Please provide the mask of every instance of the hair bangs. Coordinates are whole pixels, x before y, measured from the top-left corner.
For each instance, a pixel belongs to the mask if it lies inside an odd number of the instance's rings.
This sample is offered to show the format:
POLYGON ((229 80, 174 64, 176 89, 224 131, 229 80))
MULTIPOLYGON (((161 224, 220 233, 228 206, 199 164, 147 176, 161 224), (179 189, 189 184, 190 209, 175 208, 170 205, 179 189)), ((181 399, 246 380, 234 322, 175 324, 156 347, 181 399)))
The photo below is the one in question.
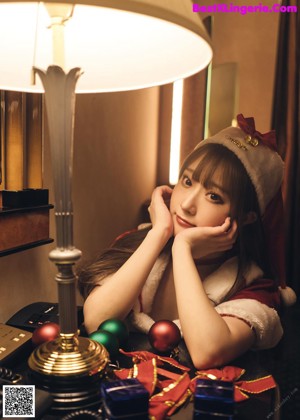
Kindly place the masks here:
POLYGON ((243 203, 249 183, 249 178, 243 165, 235 154, 225 147, 219 144, 213 144, 209 143, 195 150, 191 153, 183 164, 180 174, 181 177, 185 169, 198 159, 199 161, 193 172, 192 177, 195 181, 200 182, 207 189, 217 186, 230 197, 232 213, 236 215, 238 206, 245 210, 243 203))
POLYGON ((230 166, 226 160, 215 154, 207 153, 203 155, 193 173, 192 178, 197 181, 201 183, 205 188, 210 188, 217 185, 228 194, 230 193, 231 180, 227 178, 232 178, 231 173, 232 171, 230 166))

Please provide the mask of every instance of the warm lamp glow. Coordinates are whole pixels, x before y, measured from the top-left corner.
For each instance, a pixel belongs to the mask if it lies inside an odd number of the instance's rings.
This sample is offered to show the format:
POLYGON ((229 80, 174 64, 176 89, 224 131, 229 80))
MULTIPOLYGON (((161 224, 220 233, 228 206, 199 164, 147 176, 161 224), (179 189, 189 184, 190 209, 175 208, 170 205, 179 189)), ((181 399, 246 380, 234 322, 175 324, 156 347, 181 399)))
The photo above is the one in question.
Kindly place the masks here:
MULTIPOLYGON (((100 7, 76 4, 72 18, 65 23, 64 30, 65 72, 75 67, 81 67, 84 72, 77 84, 76 91, 81 92, 130 90, 168 83, 180 78, 189 76, 206 67, 211 60, 212 52, 200 19, 192 10, 192 1, 189 10, 185 10, 186 17, 178 16, 178 1, 168 2, 168 6, 164 6, 164 2, 141 0, 134 2, 130 0, 114 1, 105 1, 97 0, 94 4, 133 9, 132 3, 138 3, 137 12, 105 7, 100 7), (164 19, 155 17, 162 11, 164 19)), ((52 54, 52 35, 49 16, 43 3, 0 3, 0 50, 1 54, 0 79, 0 89, 10 89, 26 91, 43 90, 39 80, 34 88, 31 84, 32 66, 45 69, 52 64, 58 64, 52 54)))
MULTIPOLYGON (((60 321, 60 337, 56 340, 45 343, 35 349, 29 359, 29 367, 39 385, 48 389, 50 382, 55 398, 53 402, 59 406, 59 394, 62 390, 63 399, 73 405, 74 393, 83 392, 84 397, 88 386, 90 395, 93 387, 95 404, 99 404, 99 381, 108 362, 108 355, 103 346, 84 337, 77 337, 76 278, 73 271, 73 266, 81 256, 81 252, 74 247, 73 237, 72 172, 75 102, 75 92, 99 92, 131 90, 169 83, 189 76, 205 68, 211 60, 212 52, 208 37, 199 16, 192 11, 193 2, 189 0, 80 0, 73 8, 50 1, 45 9, 43 3, 5 2, 0 1, 0 89, 23 91, 44 91, 54 180, 56 228, 56 248, 50 252, 49 257, 58 267, 57 278, 60 321), (34 73, 37 85, 31 85, 34 73)), ((70 5, 74 5, 73 1, 63 0, 70 5)))
POLYGON ((173 87, 172 109, 171 130, 170 155, 169 178, 169 183, 174 186, 177 183, 179 174, 180 158, 181 134, 182 111, 183 95, 183 79, 174 82, 173 87))

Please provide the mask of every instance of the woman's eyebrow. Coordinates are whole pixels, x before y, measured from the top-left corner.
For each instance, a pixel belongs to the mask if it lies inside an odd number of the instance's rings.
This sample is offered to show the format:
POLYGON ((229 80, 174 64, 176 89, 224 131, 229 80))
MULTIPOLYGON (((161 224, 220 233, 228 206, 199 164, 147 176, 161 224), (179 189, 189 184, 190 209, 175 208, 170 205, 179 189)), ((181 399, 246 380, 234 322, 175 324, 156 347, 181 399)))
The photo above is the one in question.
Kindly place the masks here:
POLYGON ((221 191, 227 195, 228 195, 228 191, 222 186, 213 181, 210 181, 209 183, 209 187, 211 188, 215 188, 221 191))
MULTIPOLYGON (((227 191, 223 186, 212 180, 210 180, 209 183, 209 188, 215 188, 219 190, 224 193, 224 194, 229 195, 228 189, 227 191)), ((196 170, 189 167, 188 167, 184 169, 183 174, 186 171, 192 173, 192 175, 195 171, 196 170)))

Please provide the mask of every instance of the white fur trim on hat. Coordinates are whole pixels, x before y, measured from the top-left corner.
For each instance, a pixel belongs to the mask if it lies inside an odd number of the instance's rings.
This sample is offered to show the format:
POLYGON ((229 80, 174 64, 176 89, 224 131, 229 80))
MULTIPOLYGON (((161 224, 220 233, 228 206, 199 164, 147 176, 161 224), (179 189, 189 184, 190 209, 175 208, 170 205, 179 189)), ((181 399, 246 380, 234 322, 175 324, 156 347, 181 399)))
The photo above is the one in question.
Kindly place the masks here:
POLYGON ((209 143, 221 144, 233 152, 240 160, 244 166, 255 188, 258 198, 261 214, 263 214, 267 205, 275 195, 280 188, 283 178, 284 164, 279 154, 259 141, 256 147, 246 142, 247 135, 240 127, 228 127, 213 136, 202 141, 195 147, 201 147, 209 143))
POLYGON ((285 307, 286 306, 291 306, 295 304, 297 300, 297 298, 296 294, 292 288, 288 287, 283 288, 279 286, 279 288, 281 299, 285 307))

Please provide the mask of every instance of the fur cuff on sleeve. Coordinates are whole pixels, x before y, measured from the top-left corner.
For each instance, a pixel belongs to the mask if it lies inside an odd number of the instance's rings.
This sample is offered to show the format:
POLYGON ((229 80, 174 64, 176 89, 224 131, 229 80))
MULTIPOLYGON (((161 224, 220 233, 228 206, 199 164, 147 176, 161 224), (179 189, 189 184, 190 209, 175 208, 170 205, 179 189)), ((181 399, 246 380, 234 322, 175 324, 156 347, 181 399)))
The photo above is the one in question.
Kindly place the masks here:
POLYGON ((255 349, 267 349, 276 346, 282 336, 283 331, 279 317, 276 311, 272 308, 253 299, 238 299, 222 303, 215 308, 219 314, 224 316, 226 315, 235 316, 238 318, 242 319, 254 328, 256 335, 256 341, 253 347, 255 349))
POLYGON ((137 330, 147 334, 149 330, 154 323, 155 322, 150 316, 145 313, 132 311, 129 316, 128 319, 130 325, 130 329, 132 327, 137 330))

